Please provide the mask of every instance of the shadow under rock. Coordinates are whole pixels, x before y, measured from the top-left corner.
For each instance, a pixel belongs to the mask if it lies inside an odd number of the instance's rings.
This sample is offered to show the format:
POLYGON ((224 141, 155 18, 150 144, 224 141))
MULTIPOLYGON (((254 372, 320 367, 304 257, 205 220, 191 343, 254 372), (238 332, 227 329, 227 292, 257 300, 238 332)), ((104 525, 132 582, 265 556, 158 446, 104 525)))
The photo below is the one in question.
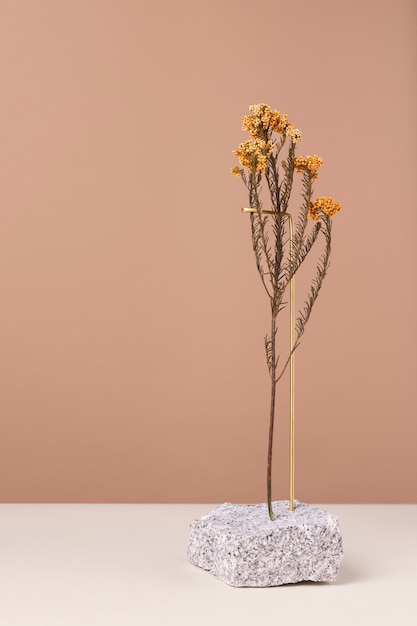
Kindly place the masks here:
POLYGON ((354 563, 349 561, 345 557, 342 561, 338 575, 336 581, 329 584, 336 585, 345 585, 359 582, 369 578, 369 574, 354 563))

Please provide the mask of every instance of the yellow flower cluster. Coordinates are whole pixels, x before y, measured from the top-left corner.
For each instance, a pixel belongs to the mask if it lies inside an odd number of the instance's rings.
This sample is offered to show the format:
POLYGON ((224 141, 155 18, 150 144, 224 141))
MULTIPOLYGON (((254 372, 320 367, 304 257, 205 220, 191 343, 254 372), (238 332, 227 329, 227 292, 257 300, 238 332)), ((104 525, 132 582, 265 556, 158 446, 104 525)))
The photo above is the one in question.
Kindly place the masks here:
POLYGON ((288 123, 286 114, 282 114, 276 110, 272 110, 270 106, 264 103, 249 106, 252 115, 244 116, 242 122, 242 129, 248 132, 251 137, 255 139, 258 138, 265 139, 269 136, 271 132, 276 132, 290 137, 293 143, 301 140, 301 133, 299 129, 295 129, 293 124, 288 123))
POLYGON ((287 126, 287 116, 279 113, 279 111, 275 110, 273 111, 270 106, 264 103, 255 105, 251 105, 249 109, 253 115, 244 116, 242 120, 242 130, 249 132, 250 136, 256 139, 265 133, 261 132, 269 130, 280 133, 284 132, 287 126))
POLYGON ((323 159, 316 155, 308 155, 305 157, 295 157, 294 162, 294 166, 298 172, 306 171, 310 171, 311 178, 315 179, 318 175, 318 170, 323 163, 323 159))
MULTIPOLYGON (((241 143, 238 150, 234 150, 233 154, 239 158, 241 165, 248 167, 249 170, 260 172, 265 171, 267 164, 267 158, 273 153, 273 145, 271 141, 267 141, 257 138, 255 138, 241 143)), ((235 170, 235 168, 231 168, 234 175, 238 175, 235 170)))
POLYGON ((310 218, 314 220, 318 220, 319 214, 321 210, 324 213, 329 216, 334 216, 341 208, 341 203, 335 203, 332 197, 318 197, 314 202, 310 204, 309 212, 308 213, 310 218))
POLYGON ((302 137, 301 131, 299 129, 295 129, 293 124, 288 124, 285 129, 285 134, 291 138, 292 142, 293 143, 297 143, 295 142, 301 141, 302 137))
POLYGON ((237 166, 235 166, 231 168, 231 172, 234 176, 239 177, 241 176, 241 171, 239 167, 237 166))

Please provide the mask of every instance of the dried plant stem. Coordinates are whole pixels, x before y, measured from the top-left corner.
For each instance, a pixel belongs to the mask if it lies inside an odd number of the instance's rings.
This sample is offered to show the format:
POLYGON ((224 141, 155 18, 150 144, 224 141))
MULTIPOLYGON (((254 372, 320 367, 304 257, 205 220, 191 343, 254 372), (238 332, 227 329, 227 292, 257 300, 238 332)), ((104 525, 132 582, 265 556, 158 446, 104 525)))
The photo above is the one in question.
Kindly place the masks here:
POLYGON ((294 353, 299 345, 328 268, 331 248, 331 218, 340 208, 340 203, 335 203, 331 197, 322 197, 312 202, 312 185, 324 160, 317 156, 295 157, 296 144, 301 138, 300 131, 287 122, 286 117, 263 103, 250 107, 251 115, 243 117, 243 129, 249 131, 250 139, 242 143, 234 153, 239 159, 241 167, 235 166, 232 170, 233 174, 241 177, 248 191, 249 206, 242 211, 250 214, 251 234, 257 269, 271 305, 271 334, 265 337, 266 360, 271 380, 271 394, 267 462, 267 496, 269 517, 273 522, 272 497, 272 460, 277 384, 290 364, 290 495, 289 502, 290 510, 294 511, 294 353), (316 264, 316 271, 302 308, 295 317, 294 277, 320 236, 324 237, 324 248, 316 264), (290 291, 290 344, 288 357, 278 370, 279 357, 276 347, 278 313, 287 306, 283 299, 288 287, 290 291), (295 171, 302 172, 301 206, 295 222, 288 210, 295 171), (264 210, 262 203, 262 181, 266 181, 269 193, 268 206, 264 210), (279 156, 287 138, 291 138, 286 159, 280 161, 279 156), (308 217, 317 222, 312 228, 308 227, 308 217))

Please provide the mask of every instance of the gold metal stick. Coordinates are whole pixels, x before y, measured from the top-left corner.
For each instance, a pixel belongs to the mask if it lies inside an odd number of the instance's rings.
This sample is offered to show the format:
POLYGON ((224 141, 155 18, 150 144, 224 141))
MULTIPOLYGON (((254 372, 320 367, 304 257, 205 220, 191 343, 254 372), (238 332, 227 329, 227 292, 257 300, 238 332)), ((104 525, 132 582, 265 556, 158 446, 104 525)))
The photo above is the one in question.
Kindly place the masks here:
MULTIPOLYGON (((295 410, 295 369, 294 348, 295 326, 295 278, 293 273, 290 280, 290 365, 290 468, 289 470, 290 474, 289 478, 290 484, 289 504, 290 511, 294 511, 294 474, 295 428, 294 420, 295 410)), ((293 222, 291 215, 288 213, 289 222, 290 244, 290 263, 291 271, 293 270, 294 258, 293 222)))
MULTIPOLYGON (((290 424, 289 477, 289 508, 292 513, 294 510, 294 463, 295 441, 295 362, 294 355, 295 333, 295 276, 293 274, 290 280, 290 424)), ((282 217, 288 218, 289 226, 290 250, 290 266, 292 271, 293 267, 294 253, 293 223, 292 216, 288 213, 281 213, 282 217)), ((243 213, 258 213, 270 215, 276 214, 276 212, 268 210, 245 207, 241 209, 243 213)))
MULTIPOLYGON (((258 209, 254 208, 251 208, 243 207, 242 210, 243 213, 258 213, 258 209)), ((266 214, 273 215, 277 213, 276 211, 273 211, 261 209, 259 212, 262 214, 266 214)), ((282 216, 284 216, 288 217, 289 214, 285 213, 281 213, 282 216)))

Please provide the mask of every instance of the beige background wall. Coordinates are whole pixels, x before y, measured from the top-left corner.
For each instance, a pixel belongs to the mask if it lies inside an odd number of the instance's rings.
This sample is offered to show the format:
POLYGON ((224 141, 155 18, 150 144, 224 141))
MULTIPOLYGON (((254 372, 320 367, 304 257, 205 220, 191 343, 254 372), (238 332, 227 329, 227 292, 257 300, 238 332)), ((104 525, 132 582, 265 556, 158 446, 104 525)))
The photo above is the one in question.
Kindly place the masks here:
MULTIPOLYGON (((262 338, 268 329, 268 308, 252 256, 248 219, 239 212, 246 199, 244 186, 228 172, 235 162, 231 152, 244 137, 240 121, 250 104, 265 102, 287 114, 304 135, 298 153, 323 155, 325 163, 315 187, 317 195, 331 195, 344 204, 334 223, 334 245, 331 269, 297 355, 297 425, 296 498, 313 502, 416 502, 416 223, 415 176, 416 116, 416 0, 280 1, 194 0, 1 0, 0 11, 1 114, 0 126, 0 501, 135 502, 264 501, 269 385, 262 338)), ((283 385, 274 461, 274 498, 287 498, 286 405, 283 385)))

